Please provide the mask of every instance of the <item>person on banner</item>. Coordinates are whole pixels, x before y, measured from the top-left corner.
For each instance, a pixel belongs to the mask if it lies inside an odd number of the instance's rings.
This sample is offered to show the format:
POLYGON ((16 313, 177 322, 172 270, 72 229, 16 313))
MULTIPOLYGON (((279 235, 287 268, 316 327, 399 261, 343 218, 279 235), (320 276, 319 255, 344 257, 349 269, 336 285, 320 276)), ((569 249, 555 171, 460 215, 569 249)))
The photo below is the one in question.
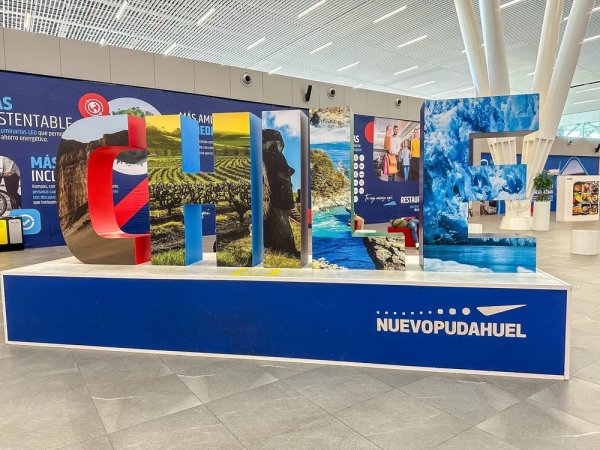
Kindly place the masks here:
POLYGON ((409 140, 405 140, 402 147, 401 154, 401 159, 403 171, 403 180, 408 182, 409 177, 411 157, 410 142, 409 140))
POLYGON ((391 226, 395 228, 410 228, 413 239, 415 243, 415 247, 419 248, 418 230, 420 222, 418 218, 413 216, 409 217, 404 217, 397 219, 391 220, 391 226))
POLYGON ((10 198, 10 205, 7 205, 7 210, 9 210, 21 208, 21 196, 19 192, 20 188, 20 170, 13 160, 5 156, 0 155, 0 180, 4 181, 5 188, 6 192, 10 198))
POLYGON ((396 125, 394 125, 392 134, 391 139, 391 145, 388 153, 389 159, 389 164, 392 165, 394 170, 393 173, 388 173, 388 181, 395 181, 395 177, 398 170, 398 161, 400 154, 402 146, 402 139, 399 134, 399 127, 396 125))

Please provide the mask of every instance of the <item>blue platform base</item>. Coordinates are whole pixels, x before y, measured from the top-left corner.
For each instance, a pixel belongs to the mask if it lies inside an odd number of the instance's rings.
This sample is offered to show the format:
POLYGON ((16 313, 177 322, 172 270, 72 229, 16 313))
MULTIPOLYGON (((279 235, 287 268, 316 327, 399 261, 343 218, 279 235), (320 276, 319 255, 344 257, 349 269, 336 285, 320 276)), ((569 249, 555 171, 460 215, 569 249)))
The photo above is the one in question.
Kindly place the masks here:
POLYGON ((570 286, 542 272, 527 274, 449 274, 416 272, 332 271, 209 268, 203 267, 172 268, 145 266, 125 267, 83 265, 69 258, 8 271, 3 274, 7 343, 45 344, 110 348, 287 358, 345 363, 373 364, 442 370, 484 372, 558 378, 568 378, 568 318, 570 286))

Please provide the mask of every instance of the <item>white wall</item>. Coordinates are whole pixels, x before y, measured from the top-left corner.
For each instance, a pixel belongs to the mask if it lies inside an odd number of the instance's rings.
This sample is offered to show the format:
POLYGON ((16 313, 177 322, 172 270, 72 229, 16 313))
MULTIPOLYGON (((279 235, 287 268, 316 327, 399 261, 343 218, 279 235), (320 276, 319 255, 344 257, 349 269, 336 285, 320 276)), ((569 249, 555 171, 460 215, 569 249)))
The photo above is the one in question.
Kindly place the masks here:
POLYGON ((412 120, 418 120, 422 99, 360 89, 254 71, 249 71, 254 79, 252 86, 246 87, 241 84, 243 69, 106 46, 8 29, 0 28, 0 69, 22 72, 154 88, 304 108, 350 105, 355 114, 361 114, 412 120), (313 88, 310 102, 304 101, 304 93, 309 83, 313 88), (336 98, 329 99, 326 92, 331 86, 336 90, 336 98), (395 108, 395 98, 402 98, 401 108, 395 108))

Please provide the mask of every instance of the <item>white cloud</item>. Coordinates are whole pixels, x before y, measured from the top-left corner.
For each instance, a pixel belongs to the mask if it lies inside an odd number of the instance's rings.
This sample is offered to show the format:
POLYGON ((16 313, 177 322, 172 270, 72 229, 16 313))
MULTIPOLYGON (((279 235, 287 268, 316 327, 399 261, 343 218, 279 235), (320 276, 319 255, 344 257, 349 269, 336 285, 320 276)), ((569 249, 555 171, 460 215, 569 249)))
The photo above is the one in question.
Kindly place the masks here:
POLYGON ((303 114, 296 110, 282 110, 280 111, 273 111, 265 113, 265 125, 269 128, 275 129, 289 136, 300 136, 301 130, 301 123, 299 114, 303 114))

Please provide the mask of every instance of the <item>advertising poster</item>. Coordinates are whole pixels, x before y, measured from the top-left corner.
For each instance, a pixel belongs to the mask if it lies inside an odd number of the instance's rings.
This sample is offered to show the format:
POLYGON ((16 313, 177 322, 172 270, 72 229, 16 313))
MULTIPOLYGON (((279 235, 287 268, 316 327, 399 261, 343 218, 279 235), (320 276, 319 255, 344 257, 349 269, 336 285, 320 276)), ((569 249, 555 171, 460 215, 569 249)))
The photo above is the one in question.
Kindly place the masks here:
POLYGON ((419 135, 420 123, 414 122, 370 117, 356 115, 355 120, 355 133, 353 173, 356 184, 353 188, 353 203, 354 211, 364 222, 364 227, 385 234, 394 220, 419 216, 419 197, 418 164, 419 156, 413 156, 411 148, 416 151, 420 148, 419 135), (396 161, 399 170, 392 174, 389 168, 395 166, 390 163, 396 161))
POLYGON ((264 236, 265 254, 264 267, 302 268, 307 262, 307 252, 308 228, 307 224, 308 190, 307 176, 308 166, 308 126, 306 117, 301 111, 269 111, 263 113, 262 147, 264 172, 264 236))
MULTIPOLYGON (((262 112, 283 109, 277 106, 136 87, 89 82, 0 71, 0 172, 0 216, 23 216, 26 247, 64 245, 57 214, 55 169, 58 144, 65 129, 80 118, 93 116, 130 114, 139 117, 173 114, 183 114, 197 121, 200 128, 200 148, 201 164, 203 172, 213 172, 212 112, 250 112, 260 117, 262 112)), ((122 227, 124 231, 132 233, 149 232, 149 210, 147 202, 143 204, 128 196, 147 176, 146 151, 134 151, 121 154, 114 165, 114 203, 126 205, 133 210, 130 219, 122 227)), ((214 209, 204 208, 203 233, 209 236, 215 234, 214 209)), ((159 177, 167 178, 174 168, 163 167, 159 177)))
POLYGON ((587 180, 585 181, 578 181, 573 184, 572 191, 572 216, 598 216, 599 185, 598 181, 587 180))
MULTIPOLYGON (((313 267, 319 269, 352 269, 405 270, 404 234, 396 237, 387 236, 387 223, 382 224, 386 230, 367 229, 361 213, 377 221, 386 220, 377 214, 372 215, 368 213, 383 207, 381 203, 353 211, 353 205, 359 202, 359 196, 365 196, 367 187, 366 180, 376 178, 374 172, 367 171, 367 164, 374 160, 368 149, 372 149, 374 117, 354 116, 348 108, 311 109, 309 116, 310 134, 312 225, 312 243, 313 267), (363 154, 363 144, 367 153, 363 154), (362 179, 359 172, 363 172, 362 179)), ((392 183, 399 186, 404 183, 392 183)), ((387 186, 391 183, 381 182, 387 186)))

